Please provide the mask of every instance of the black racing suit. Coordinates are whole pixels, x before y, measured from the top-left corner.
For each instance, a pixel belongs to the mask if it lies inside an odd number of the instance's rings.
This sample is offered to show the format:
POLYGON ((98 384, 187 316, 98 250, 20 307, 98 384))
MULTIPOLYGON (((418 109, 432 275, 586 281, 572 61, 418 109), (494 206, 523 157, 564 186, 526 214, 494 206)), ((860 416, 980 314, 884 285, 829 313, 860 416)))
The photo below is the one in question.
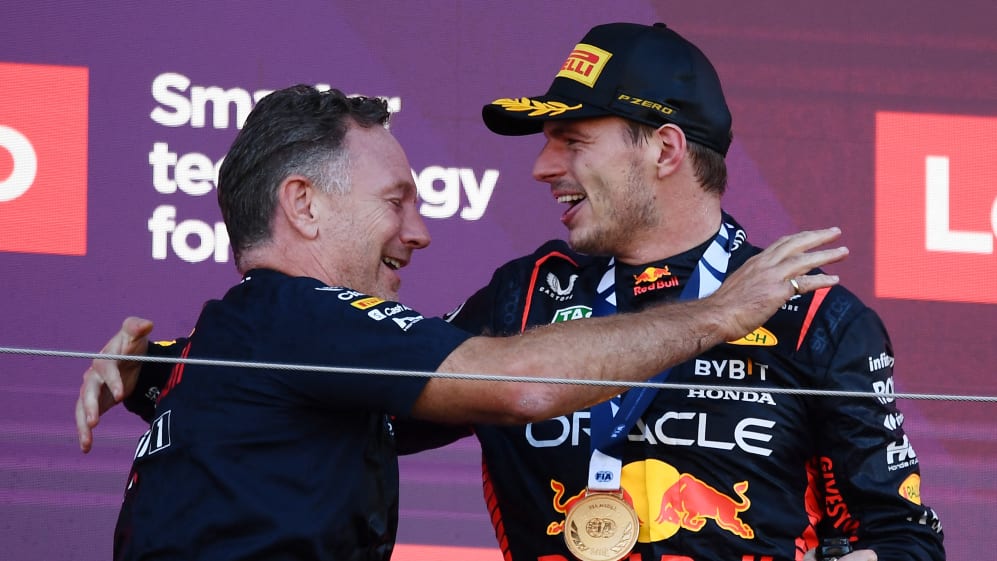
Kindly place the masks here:
MULTIPOLYGON (((639 542, 629 561, 762 561, 799 559, 825 536, 849 536, 855 549, 873 548, 881 561, 944 559, 941 526, 934 511, 920 502, 918 460, 902 428, 903 417, 892 398, 836 397, 773 393, 768 389, 783 388, 892 393, 894 351, 879 316, 841 286, 791 298, 761 329, 740 340, 724 344, 672 369, 666 382, 701 387, 661 390, 628 436, 623 459, 623 487, 633 501, 641 522, 639 542)), ((486 500, 505 559, 512 561, 553 561, 573 559, 563 540, 565 513, 586 486, 590 451, 588 410, 526 426, 475 426, 483 450, 486 500)), ((609 261, 573 253, 564 242, 551 241, 529 255, 498 268, 489 284, 448 317, 455 324, 474 333, 511 334, 539 325, 587 317, 592 311, 597 285, 609 261)), ((676 298, 708 243, 670 259, 636 266, 616 265, 617 313, 638 310, 650 303, 676 298)), ((730 270, 736 269, 760 249, 740 242, 731 255, 730 270)))

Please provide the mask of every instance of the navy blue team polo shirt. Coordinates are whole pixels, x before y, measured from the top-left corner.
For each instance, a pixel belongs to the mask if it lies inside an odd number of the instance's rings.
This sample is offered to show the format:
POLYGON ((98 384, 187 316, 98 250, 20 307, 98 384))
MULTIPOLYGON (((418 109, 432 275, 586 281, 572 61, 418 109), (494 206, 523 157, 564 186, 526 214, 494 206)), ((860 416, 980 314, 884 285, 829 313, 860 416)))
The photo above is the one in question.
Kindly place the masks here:
MULTIPOLYGON (((177 365, 161 395, 151 427, 139 442, 115 533, 115 559, 240 560, 384 560, 389 558, 397 528, 398 470, 391 416, 406 417, 429 378, 348 373, 323 373, 219 366, 177 365)), ((425 318, 406 306, 307 278, 294 278, 270 270, 253 270, 223 298, 206 304, 183 354, 191 358, 432 371, 470 335, 438 318, 425 318)))

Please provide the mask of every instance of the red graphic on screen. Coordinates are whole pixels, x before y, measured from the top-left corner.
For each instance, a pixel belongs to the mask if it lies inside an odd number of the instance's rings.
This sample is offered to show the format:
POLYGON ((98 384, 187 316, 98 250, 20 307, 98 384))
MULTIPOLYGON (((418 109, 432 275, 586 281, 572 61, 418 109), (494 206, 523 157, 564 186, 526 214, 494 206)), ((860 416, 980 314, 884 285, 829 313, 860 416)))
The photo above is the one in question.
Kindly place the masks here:
POLYGON ((85 255, 87 248, 87 144, 88 118, 88 68, 77 67, 0 63, 0 144, 0 251, 11 252, 68 255, 85 255))
POLYGON ((984 303, 997 303, 997 137, 997 118, 954 115, 879 112, 876 116, 875 290, 877 297, 920 300, 984 303))

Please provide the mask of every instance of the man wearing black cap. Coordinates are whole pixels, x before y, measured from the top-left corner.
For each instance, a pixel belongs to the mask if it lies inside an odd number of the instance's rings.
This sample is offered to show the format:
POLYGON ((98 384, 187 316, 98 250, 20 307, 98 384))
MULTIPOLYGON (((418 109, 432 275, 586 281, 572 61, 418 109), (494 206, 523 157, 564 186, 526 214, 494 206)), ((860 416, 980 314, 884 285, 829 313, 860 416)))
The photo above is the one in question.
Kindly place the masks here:
MULTIPOLYGON (((486 494, 505 559, 555 561, 576 557, 586 560, 749 560, 800 559, 824 538, 846 537, 856 551, 840 559, 944 559, 941 526, 934 511, 920 502, 918 464, 893 398, 876 399, 778 393, 782 389, 892 392, 893 351, 886 331, 876 313, 841 286, 794 297, 760 329, 662 373, 658 379, 691 387, 649 393, 634 389, 611 403, 527 426, 476 426, 475 431, 483 448, 486 494), (640 526, 632 551, 626 533, 631 521, 613 495, 633 505, 640 526)), ((720 206, 727 181, 724 158, 731 143, 731 118, 715 69, 699 49, 667 27, 618 23, 594 27, 569 54, 544 96, 498 99, 483 108, 483 120, 492 131, 505 135, 544 134, 544 144, 532 172, 567 209, 560 218, 569 231, 568 243, 553 241, 497 270, 491 282, 450 315, 451 322, 472 332, 515 333, 535 326, 577 318, 639 310, 654 302, 706 296, 758 249, 748 244, 745 232, 720 206)))

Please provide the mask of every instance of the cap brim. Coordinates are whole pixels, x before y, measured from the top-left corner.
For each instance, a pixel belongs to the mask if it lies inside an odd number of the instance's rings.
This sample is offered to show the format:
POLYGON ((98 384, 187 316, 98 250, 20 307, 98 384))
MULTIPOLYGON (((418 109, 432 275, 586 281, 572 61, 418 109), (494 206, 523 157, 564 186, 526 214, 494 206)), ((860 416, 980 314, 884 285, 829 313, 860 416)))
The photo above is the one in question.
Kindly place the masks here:
POLYGON ((535 134, 541 132, 546 121, 595 117, 609 114, 606 110, 563 98, 545 95, 546 96, 498 99, 482 108, 482 117, 487 127, 492 131, 501 135, 514 136, 535 134))

